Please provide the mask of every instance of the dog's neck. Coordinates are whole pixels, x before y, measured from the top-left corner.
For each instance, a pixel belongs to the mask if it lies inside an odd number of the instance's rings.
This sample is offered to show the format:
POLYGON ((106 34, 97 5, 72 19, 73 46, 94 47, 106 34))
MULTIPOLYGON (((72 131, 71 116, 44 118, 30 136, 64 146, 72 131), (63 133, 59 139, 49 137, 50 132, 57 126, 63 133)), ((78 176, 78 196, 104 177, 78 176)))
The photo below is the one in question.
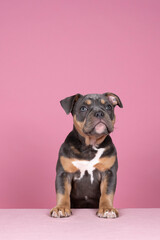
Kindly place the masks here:
POLYGON ((98 147, 105 139, 108 135, 104 135, 97 137, 99 136, 89 136, 83 133, 84 132, 79 132, 75 125, 73 127, 74 132, 75 131, 79 138, 83 145, 84 144, 87 146, 98 147))

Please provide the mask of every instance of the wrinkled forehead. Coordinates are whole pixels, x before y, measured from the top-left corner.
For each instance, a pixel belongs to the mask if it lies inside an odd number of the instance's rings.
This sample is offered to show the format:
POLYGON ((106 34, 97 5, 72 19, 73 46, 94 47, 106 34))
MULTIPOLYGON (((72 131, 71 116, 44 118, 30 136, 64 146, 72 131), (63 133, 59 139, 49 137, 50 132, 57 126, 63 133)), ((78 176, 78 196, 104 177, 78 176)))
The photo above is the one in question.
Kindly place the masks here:
POLYGON ((86 95, 79 99, 77 106, 78 105, 83 104, 92 105, 97 103, 104 104, 107 102, 109 102, 109 101, 105 95, 101 94, 90 94, 86 95))

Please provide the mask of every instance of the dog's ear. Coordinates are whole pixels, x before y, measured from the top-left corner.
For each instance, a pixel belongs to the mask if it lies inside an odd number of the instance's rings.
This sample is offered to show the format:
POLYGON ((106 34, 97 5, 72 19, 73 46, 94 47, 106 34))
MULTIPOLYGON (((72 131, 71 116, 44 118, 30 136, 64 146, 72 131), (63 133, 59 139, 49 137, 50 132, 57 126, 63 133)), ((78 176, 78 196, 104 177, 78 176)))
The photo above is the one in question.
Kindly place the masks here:
POLYGON ((123 105, 119 97, 115 94, 108 92, 106 93, 103 94, 108 98, 108 100, 115 106, 117 105, 121 108, 123 108, 123 105))
POLYGON ((72 112, 75 102, 82 96, 81 94, 77 94, 72 96, 71 96, 64 99, 60 101, 60 103, 63 109, 65 110, 66 114, 68 114, 72 112))

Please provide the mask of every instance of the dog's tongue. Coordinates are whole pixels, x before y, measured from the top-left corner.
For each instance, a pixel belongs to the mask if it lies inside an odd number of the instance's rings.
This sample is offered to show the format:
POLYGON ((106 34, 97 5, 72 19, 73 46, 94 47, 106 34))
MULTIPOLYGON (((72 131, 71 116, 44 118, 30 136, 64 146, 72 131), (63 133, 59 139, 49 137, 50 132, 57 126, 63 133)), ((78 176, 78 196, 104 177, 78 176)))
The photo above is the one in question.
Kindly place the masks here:
POLYGON ((100 123, 96 125, 95 128, 96 133, 100 134, 103 133, 106 128, 105 124, 101 123, 100 123))

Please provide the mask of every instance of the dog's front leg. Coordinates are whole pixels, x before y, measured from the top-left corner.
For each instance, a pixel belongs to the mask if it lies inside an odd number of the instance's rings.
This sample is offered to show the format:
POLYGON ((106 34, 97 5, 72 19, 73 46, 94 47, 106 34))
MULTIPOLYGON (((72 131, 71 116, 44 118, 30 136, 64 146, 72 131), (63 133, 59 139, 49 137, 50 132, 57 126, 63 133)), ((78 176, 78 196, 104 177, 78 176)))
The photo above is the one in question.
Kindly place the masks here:
POLYGON ((66 173, 60 173, 62 174, 57 174, 56 179, 56 195, 57 205, 53 208, 51 209, 50 214, 53 217, 67 217, 71 215, 70 204, 70 199, 71 185, 71 181, 69 177, 68 177, 66 173))
POLYGON ((108 171, 110 172, 104 176, 101 182, 100 187, 101 195, 99 203, 99 209, 97 213, 98 217, 107 218, 115 218, 119 216, 117 209, 113 208, 113 204, 114 194, 116 186, 116 173, 113 173, 112 171, 108 171))

